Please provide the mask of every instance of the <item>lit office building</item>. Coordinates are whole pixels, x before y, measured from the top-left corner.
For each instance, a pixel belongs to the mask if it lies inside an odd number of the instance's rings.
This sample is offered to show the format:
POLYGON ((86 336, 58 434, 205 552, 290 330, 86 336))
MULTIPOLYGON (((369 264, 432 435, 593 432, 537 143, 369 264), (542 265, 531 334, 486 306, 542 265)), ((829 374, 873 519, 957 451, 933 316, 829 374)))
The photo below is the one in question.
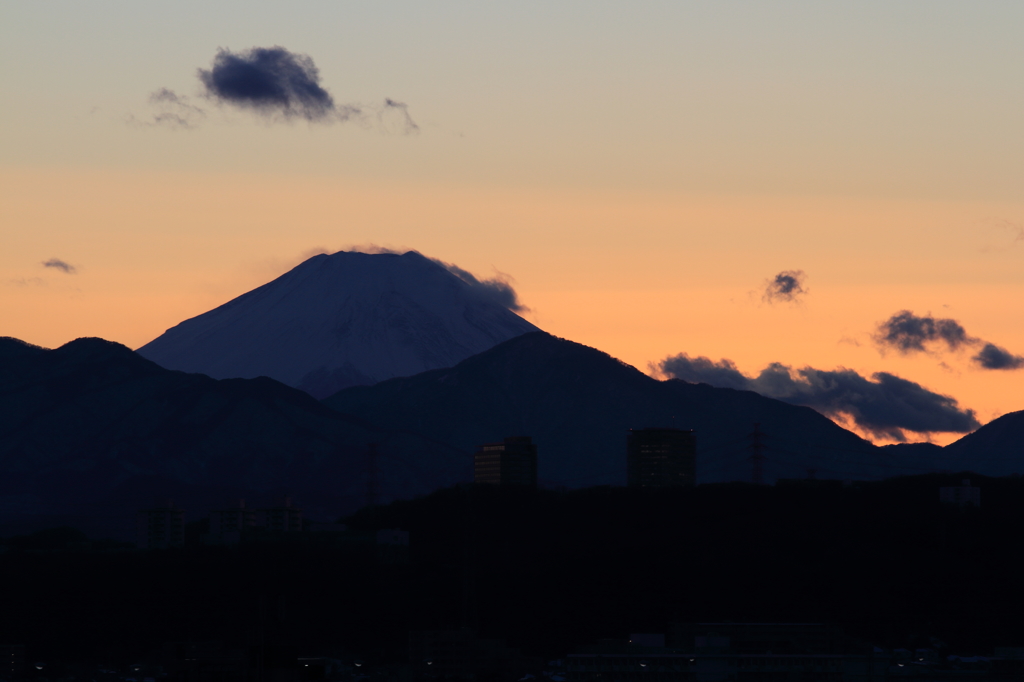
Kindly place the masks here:
POLYGON ((696 445, 694 431, 669 428, 630 429, 627 440, 627 482, 630 487, 648 487, 691 486, 695 485, 696 445))
POLYGON ((536 488, 537 482, 537 447, 529 437, 507 437, 501 443, 482 444, 474 456, 474 479, 476 483, 527 486, 536 488))

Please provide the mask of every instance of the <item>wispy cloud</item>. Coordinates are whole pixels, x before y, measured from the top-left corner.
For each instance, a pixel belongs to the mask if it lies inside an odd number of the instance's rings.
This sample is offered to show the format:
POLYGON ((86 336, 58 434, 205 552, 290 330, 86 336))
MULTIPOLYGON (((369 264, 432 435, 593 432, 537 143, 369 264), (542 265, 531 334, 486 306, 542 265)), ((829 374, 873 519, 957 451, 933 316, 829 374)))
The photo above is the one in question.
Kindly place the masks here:
POLYGON ((41 263, 43 267, 55 269, 65 273, 66 274, 77 274, 77 268, 65 261, 58 258, 51 258, 41 263))
POLYGON ((739 371, 731 360, 723 359, 716 362, 706 357, 691 357, 684 353, 651 364, 651 369, 662 376, 694 383, 707 383, 717 387, 749 390, 786 402, 810 407, 832 417, 848 417, 860 428, 877 437, 900 441, 906 440, 906 431, 921 433, 945 432, 966 433, 980 426, 973 409, 961 409, 954 398, 933 392, 916 383, 886 372, 873 373, 869 379, 850 369, 821 370, 810 367, 795 369, 781 363, 772 363, 756 376, 748 376, 739 371))
POLYGON ((207 116, 206 110, 196 104, 188 97, 177 93, 167 88, 161 88, 150 94, 149 103, 154 107, 155 111, 148 120, 141 120, 131 117, 130 122, 146 125, 167 127, 174 129, 196 129, 207 116))
POLYGON ((418 133, 419 127, 409 114, 407 104, 386 98, 383 106, 377 114, 377 119, 380 126, 385 132, 406 135, 418 133))
POLYGON ((996 243, 989 243, 982 247, 980 251, 988 253, 1005 251, 1019 244, 1024 244, 1024 224, 1004 219, 988 218, 977 223, 991 233, 993 229, 998 232, 993 237, 996 243))
POLYGON ((7 281, 9 285, 20 287, 31 286, 46 286, 47 284, 44 279, 38 277, 26 278, 22 277, 20 278, 14 278, 7 281))

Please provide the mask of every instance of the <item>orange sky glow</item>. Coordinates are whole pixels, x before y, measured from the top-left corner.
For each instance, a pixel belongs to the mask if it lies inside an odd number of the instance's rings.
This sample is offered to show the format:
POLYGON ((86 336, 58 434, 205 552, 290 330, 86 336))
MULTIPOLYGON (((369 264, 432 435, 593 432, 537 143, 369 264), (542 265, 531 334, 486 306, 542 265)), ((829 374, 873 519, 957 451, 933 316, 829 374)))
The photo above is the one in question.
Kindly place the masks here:
MULTIPOLYGON (((629 191, 617 192, 371 182, 344 177, 285 178, 266 175, 70 170, 6 171, 0 175, 0 221, 23 226, 0 258, 5 276, 0 304, 5 334, 51 348, 79 336, 101 336, 137 348, 181 320, 206 311, 286 271, 313 252, 369 245, 416 249, 484 275, 509 274, 529 311, 522 314, 547 331, 603 350, 649 373, 655 361, 680 352, 732 360, 748 375, 776 360, 792 366, 894 373, 955 398, 984 422, 1021 406, 1020 373, 976 370, 967 351, 904 356, 879 350, 870 337, 877 324, 901 308, 958 319, 969 332, 1011 348, 1024 348, 1024 301, 1005 295, 1018 281, 1024 247, 1011 217, 1024 214, 1024 206, 984 201, 905 201, 818 197, 741 196, 629 191), (767 276, 797 266, 808 273, 808 294, 798 303, 767 303, 761 295, 767 276), (50 257, 62 257, 78 269, 73 276, 41 266, 50 257)), ((935 443, 951 442, 958 434, 931 434, 935 443)))

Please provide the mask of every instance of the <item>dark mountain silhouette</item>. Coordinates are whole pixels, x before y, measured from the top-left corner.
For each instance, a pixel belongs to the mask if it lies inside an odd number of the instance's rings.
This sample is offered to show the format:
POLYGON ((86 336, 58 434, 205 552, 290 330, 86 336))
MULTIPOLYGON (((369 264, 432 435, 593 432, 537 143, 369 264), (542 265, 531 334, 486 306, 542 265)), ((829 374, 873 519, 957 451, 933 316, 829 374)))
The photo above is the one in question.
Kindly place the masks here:
POLYGON ((539 446, 540 478, 572 487, 625 483, 625 445, 627 429, 655 426, 694 428, 698 436, 698 482, 752 479, 750 435, 756 422, 764 433, 765 481, 785 478, 875 479, 902 473, 899 459, 840 427, 811 408, 795 406, 753 393, 679 381, 658 381, 600 351, 537 331, 514 338, 448 369, 435 370, 412 377, 392 379, 370 387, 351 387, 323 401, 332 408, 376 423, 416 431, 472 452, 477 445, 512 435, 530 435, 539 446))
POLYGON ((1024 412, 1008 414, 944 449, 921 444, 878 449, 814 411, 743 391, 654 379, 600 351, 538 332, 520 336, 449 368, 342 391, 323 402, 268 378, 220 380, 164 369, 120 345, 100 339, 80 339, 50 351, 11 338, 0 340, 0 533, 72 523, 88 531, 130 535, 133 511, 168 496, 195 515, 240 496, 257 505, 288 493, 313 517, 330 518, 362 506, 367 500, 370 443, 376 443, 379 501, 412 497, 471 478, 470 455, 479 444, 511 435, 531 435, 540 448, 540 475, 545 483, 576 488, 625 482, 625 434, 630 427, 671 426, 697 429, 699 482, 751 480, 750 433, 758 422, 763 435, 765 482, 786 478, 874 479, 930 471, 971 471, 992 476, 1021 472, 1024 412))
POLYGON ((278 278, 215 309, 181 323, 137 350, 140 354, 166 368, 203 373, 218 379, 267 376, 323 399, 342 388, 449 366, 510 338, 538 329, 509 309, 518 309, 513 289, 501 281, 481 281, 453 266, 447 267, 412 250, 406 254, 341 252, 314 256, 278 278))
POLYGON ((329 518, 366 503, 369 443, 377 444, 381 500, 420 494, 466 479, 469 470, 466 458, 449 446, 416 435, 385 430, 327 408, 307 394, 267 378, 223 380, 163 369, 123 346, 100 339, 84 337, 50 351, 12 339, 0 339, 0 519, 10 527, 30 520, 91 517, 95 523, 132 525, 131 510, 152 505, 157 497, 173 497, 179 505, 198 513, 242 495, 257 503, 278 494, 289 494, 311 514, 329 518))
POLYGON ((942 449, 943 470, 954 471, 972 471, 991 476, 999 476, 1024 473, 1024 410, 1003 415, 942 449))

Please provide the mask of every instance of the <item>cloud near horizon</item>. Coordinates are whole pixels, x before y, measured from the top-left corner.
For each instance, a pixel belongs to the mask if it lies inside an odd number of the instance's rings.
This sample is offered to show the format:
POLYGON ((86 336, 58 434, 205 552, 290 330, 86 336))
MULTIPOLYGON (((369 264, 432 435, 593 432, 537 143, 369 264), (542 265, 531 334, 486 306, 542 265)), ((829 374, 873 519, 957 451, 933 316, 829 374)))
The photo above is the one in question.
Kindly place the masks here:
POLYGON ((801 270, 787 270, 779 273, 772 278, 766 281, 762 296, 762 300, 768 303, 783 302, 798 302, 800 297, 808 293, 804 285, 806 280, 806 273, 801 270))
POLYGON ((873 337, 876 344, 881 350, 892 349, 904 355, 921 352, 930 353, 938 352, 944 346, 946 351, 955 352, 967 347, 983 347, 971 359, 979 368, 989 370, 1012 370, 1024 368, 1024 358, 994 344, 968 334, 960 323, 951 318, 936 318, 930 315, 918 316, 908 310, 901 310, 879 324, 873 337))
POLYGON ((78 269, 74 266, 58 258, 51 258, 41 263, 43 267, 55 269, 65 273, 66 274, 76 274, 78 269))
POLYGON ((716 362, 704 356, 694 357, 681 353, 652 364, 650 368, 663 376, 693 383, 706 383, 716 387, 748 390, 789 403, 810 407, 830 417, 848 417, 861 429, 875 436, 902 442, 906 440, 905 430, 920 433, 943 432, 966 433, 977 429, 980 425, 973 410, 961 409, 954 398, 932 392, 916 383, 886 372, 874 373, 869 379, 852 370, 842 368, 829 371, 806 367, 797 370, 781 363, 772 363, 755 377, 744 375, 731 360, 725 359, 716 362))

